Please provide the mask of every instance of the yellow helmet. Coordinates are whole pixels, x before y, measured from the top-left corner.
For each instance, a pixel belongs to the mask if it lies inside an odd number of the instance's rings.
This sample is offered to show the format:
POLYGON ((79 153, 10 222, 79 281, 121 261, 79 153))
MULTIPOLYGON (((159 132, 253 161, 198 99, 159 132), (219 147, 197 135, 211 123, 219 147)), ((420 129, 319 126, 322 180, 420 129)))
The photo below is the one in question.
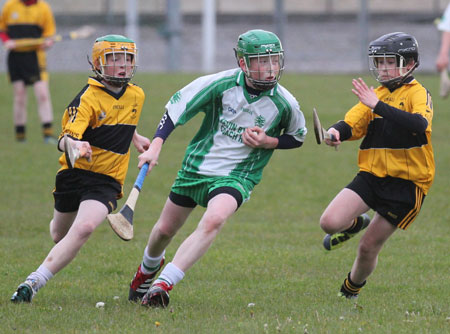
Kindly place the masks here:
POLYGON ((97 38, 93 46, 92 53, 92 69, 99 78, 104 80, 111 85, 120 87, 127 84, 135 74, 137 65, 137 49, 134 41, 121 35, 107 35, 102 37, 97 38), (109 54, 124 54, 126 59, 128 55, 132 55, 132 63, 131 68, 127 70, 127 65, 125 65, 125 76, 117 76, 105 74, 105 68, 110 66, 115 67, 116 58, 113 56, 113 64, 107 64, 106 57, 109 54))

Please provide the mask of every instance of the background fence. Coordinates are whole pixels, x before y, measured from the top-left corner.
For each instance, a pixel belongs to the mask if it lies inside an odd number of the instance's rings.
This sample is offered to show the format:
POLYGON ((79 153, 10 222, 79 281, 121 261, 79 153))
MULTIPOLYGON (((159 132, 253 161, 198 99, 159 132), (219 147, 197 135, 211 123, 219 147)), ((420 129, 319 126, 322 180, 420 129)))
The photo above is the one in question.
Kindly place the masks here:
MULTIPOLYGON (((214 56, 211 71, 235 67, 234 48, 238 35, 250 29, 260 28, 273 31, 279 30, 274 14, 277 1, 283 4, 285 17, 282 38, 286 54, 286 71, 299 72, 339 73, 367 71, 367 62, 363 56, 368 42, 388 32, 404 31, 415 35, 419 42, 421 58, 420 72, 433 72, 435 58, 439 49, 440 35, 433 21, 442 14, 448 1, 438 0, 423 1, 419 0, 314 0, 215 0, 216 16, 215 46, 202 46, 202 11, 205 0, 47 0, 54 10, 59 33, 63 33, 85 24, 94 25, 97 35, 87 40, 56 43, 48 53, 48 66, 50 71, 89 71, 89 66, 85 58, 90 52, 95 37, 110 33, 126 34, 126 11, 131 2, 135 2, 139 21, 139 71, 161 72, 172 70, 187 72, 204 72, 203 60, 204 54, 214 47, 214 56), (170 3, 178 3, 180 12, 180 25, 178 31, 171 32, 167 24, 170 3), (175 52, 169 42, 171 34, 177 34, 179 45, 175 52), (366 1, 368 16, 361 22, 360 7, 366 1), (362 28, 367 30, 366 37, 362 36, 362 28)), ((5 71, 5 52, 2 48, 0 52, 0 73, 5 71)))

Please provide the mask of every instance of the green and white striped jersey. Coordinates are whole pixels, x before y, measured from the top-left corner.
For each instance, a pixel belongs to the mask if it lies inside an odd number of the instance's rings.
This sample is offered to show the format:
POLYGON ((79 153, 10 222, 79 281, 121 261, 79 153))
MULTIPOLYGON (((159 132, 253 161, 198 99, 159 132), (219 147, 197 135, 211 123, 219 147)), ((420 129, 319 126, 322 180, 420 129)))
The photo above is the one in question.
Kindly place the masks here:
POLYGON ((273 153, 273 149, 257 149, 246 146, 242 140, 242 133, 248 127, 259 126, 270 136, 275 137, 281 134, 288 134, 294 136, 296 140, 303 142, 307 132, 304 117, 296 100, 285 88, 278 84, 273 89, 263 92, 258 96, 252 96, 246 91, 244 73, 237 68, 198 78, 174 94, 165 107, 175 126, 183 125, 199 112, 203 112, 205 116, 199 130, 188 146, 185 155, 182 165, 183 171, 209 176, 233 176, 250 180, 256 185, 261 179, 263 169, 273 153))

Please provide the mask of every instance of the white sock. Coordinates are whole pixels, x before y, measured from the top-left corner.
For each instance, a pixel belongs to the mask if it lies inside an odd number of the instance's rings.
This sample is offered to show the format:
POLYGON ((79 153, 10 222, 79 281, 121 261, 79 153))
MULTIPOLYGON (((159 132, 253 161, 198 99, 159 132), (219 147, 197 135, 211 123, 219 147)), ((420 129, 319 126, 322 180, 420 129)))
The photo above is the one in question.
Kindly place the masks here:
POLYGON ((183 271, 178 268, 177 266, 170 262, 166 265, 164 269, 158 278, 158 280, 163 280, 169 282, 169 284, 174 285, 175 285, 183 279, 185 275, 183 271))
POLYGON ((37 284, 33 285, 33 288, 36 292, 44 286, 47 282, 49 280, 54 276, 49 269, 44 266, 45 265, 40 265, 40 267, 34 272, 30 274, 27 278, 27 280, 35 280, 37 284))
POLYGON ((160 266, 160 263, 165 253, 165 249, 163 252, 160 256, 154 258, 149 256, 147 250, 148 250, 148 246, 147 246, 144 251, 143 259, 141 264, 141 271, 145 274, 147 275, 153 273, 158 270, 159 270, 160 266))

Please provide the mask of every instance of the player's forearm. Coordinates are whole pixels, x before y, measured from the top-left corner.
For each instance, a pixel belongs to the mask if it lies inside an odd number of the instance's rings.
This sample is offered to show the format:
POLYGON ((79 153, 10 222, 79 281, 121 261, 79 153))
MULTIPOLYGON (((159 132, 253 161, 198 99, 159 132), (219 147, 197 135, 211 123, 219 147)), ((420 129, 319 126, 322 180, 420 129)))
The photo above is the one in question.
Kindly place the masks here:
POLYGON ((422 115, 418 114, 414 114, 398 109, 383 102, 379 101, 375 107, 373 112, 381 116, 386 119, 394 122, 407 129, 412 132, 421 133, 425 132, 428 125, 428 121, 422 115))
POLYGON ((165 140, 159 137, 155 137, 152 141, 148 150, 146 151, 153 157, 159 157, 164 141, 165 140))
POLYGON ((448 31, 444 31, 442 34, 441 43, 440 54, 445 54, 447 57, 450 50, 450 32, 448 31))
POLYGON ((175 127, 170 117, 166 111, 163 116, 158 125, 157 129, 153 138, 155 139, 158 138, 163 139, 163 143, 174 129, 175 127))
POLYGON ((266 136, 266 139, 264 143, 262 148, 267 149, 275 149, 278 145, 279 141, 277 137, 274 137, 266 136))
POLYGON ((284 134, 278 137, 277 136, 278 142, 275 148, 278 149, 290 149, 297 148, 301 146, 304 143, 297 140, 292 136, 287 134, 284 134))

